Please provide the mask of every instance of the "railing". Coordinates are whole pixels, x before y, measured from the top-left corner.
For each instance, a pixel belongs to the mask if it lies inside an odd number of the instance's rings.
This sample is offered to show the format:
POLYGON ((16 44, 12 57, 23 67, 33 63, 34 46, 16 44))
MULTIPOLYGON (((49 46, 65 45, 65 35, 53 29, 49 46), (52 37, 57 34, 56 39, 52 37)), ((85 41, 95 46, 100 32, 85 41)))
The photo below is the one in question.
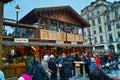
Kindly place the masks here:
POLYGON ((40 32, 40 39, 43 40, 55 40, 66 41, 66 33, 64 32, 58 32, 54 31, 46 30, 41 29, 40 32))
POLYGON ((84 41, 83 36, 83 35, 74 34, 68 33, 67 32, 67 36, 65 32, 58 32, 54 31, 46 30, 41 29, 40 32, 40 39, 43 40, 54 40, 67 41, 79 42, 83 42, 84 41))

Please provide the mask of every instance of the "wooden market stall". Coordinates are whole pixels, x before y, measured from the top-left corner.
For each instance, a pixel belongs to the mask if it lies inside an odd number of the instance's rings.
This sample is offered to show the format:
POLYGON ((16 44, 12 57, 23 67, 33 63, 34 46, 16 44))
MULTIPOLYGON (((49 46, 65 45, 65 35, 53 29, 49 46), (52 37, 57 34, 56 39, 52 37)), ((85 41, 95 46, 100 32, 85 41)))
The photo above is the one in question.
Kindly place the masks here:
MULTIPOLYGON (((18 75, 22 73, 25 73, 25 61, 27 50, 26 52, 27 47, 34 46, 36 50, 36 53, 40 58, 47 53, 57 55, 59 55, 63 53, 69 54, 70 53, 76 53, 78 54, 83 52, 86 50, 90 50, 92 49, 92 45, 83 45, 84 38, 83 33, 83 29, 90 26, 88 22, 81 17, 72 7, 68 6, 59 6, 55 7, 51 7, 39 8, 35 8, 32 10, 21 19, 20 20, 18 24, 19 30, 19 34, 18 36, 14 36, 14 33, 9 35, 4 35, 3 33, 3 53, 2 51, 3 57, 3 70, 5 74, 6 77, 18 75), (17 54, 17 55, 19 55, 14 58, 13 59, 13 63, 8 63, 8 56, 14 52, 16 49, 18 51, 17 54)), ((16 22, 8 21, 10 19, 5 19, 4 22, 4 27, 11 26, 11 27, 15 27, 16 26, 16 22)))

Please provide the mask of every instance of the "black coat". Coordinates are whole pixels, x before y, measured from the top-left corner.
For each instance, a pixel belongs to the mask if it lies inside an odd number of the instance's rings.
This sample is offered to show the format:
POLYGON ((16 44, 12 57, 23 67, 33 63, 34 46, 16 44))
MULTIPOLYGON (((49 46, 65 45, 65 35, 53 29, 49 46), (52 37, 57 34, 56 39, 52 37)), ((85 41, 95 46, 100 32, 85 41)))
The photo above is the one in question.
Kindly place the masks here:
POLYGON ((48 67, 52 72, 52 76, 56 76, 57 74, 57 68, 55 60, 53 58, 50 58, 49 62, 48 60, 48 67))
POLYGON ((64 61, 62 65, 62 71, 61 71, 63 75, 63 77, 69 77, 67 78, 72 77, 72 66, 70 62, 68 61, 64 61))
POLYGON ((38 63, 34 63, 31 68, 31 76, 33 74, 33 80, 49 80, 49 77, 42 65, 38 63), (35 68, 36 68, 36 69, 35 70, 35 68), (34 72, 35 73, 33 73, 33 72, 34 72))

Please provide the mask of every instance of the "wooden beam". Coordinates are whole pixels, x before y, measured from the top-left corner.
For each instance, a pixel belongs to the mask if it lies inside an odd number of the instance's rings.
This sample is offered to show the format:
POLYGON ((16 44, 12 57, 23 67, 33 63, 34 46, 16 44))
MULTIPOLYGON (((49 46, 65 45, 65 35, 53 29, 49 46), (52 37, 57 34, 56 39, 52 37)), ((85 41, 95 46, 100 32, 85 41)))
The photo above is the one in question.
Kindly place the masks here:
POLYGON ((3 40, 2 35, 3 22, 3 11, 4 5, 2 1, 0 1, 0 70, 2 70, 2 51, 3 53, 2 48, 2 38, 3 40))

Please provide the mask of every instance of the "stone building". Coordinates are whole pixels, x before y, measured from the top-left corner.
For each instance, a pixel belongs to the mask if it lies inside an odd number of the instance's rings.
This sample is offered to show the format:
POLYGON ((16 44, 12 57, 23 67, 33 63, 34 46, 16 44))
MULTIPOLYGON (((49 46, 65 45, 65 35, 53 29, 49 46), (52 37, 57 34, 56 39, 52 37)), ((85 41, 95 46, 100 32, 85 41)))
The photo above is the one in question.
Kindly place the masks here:
POLYGON ((82 10, 81 11, 81 16, 83 16, 90 24, 91 25, 90 28, 85 28, 84 31, 85 40, 84 44, 91 44, 96 46, 93 49, 97 51, 97 50, 99 51, 103 50, 101 51, 106 51, 120 53, 120 1, 114 1, 113 3, 106 0, 96 0, 96 1, 91 3, 91 4, 87 6, 82 10))

